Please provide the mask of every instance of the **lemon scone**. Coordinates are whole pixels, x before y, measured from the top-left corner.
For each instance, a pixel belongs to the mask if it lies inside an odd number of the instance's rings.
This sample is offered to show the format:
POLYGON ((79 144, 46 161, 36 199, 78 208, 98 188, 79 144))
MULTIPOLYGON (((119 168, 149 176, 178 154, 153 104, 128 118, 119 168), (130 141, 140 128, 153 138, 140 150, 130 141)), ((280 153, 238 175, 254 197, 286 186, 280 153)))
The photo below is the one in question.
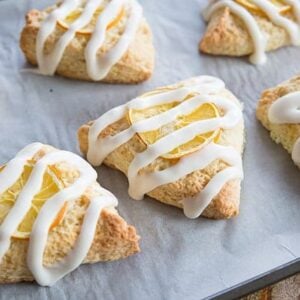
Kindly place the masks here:
POLYGON ((201 215, 211 218, 229 218, 236 215, 239 211, 240 187, 243 176, 241 153, 243 149, 244 137, 244 127, 241 106, 238 100, 225 87, 224 83, 215 77, 202 76, 189 79, 174 85, 160 88, 136 98, 124 105, 119 106, 105 113, 98 119, 82 126, 78 132, 80 148, 92 165, 97 166, 103 163, 114 168, 118 169, 127 175, 129 182, 129 195, 136 200, 142 199, 145 194, 160 201, 183 209, 186 216, 190 218, 196 218, 201 215))
POLYGON ((265 128, 267 128, 270 132, 271 137, 276 143, 280 143, 288 152, 292 154, 292 158, 296 165, 300 166, 300 77, 299 75, 295 77, 263 92, 258 104, 257 111, 257 117, 261 122, 265 128))
POLYGON ((70 152, 57 150, 51 146, 35 143, 26 147, 18 153, 16 157, 1 167, 0 178, 0 283, 6 283, 35 280, 41 285, 49 286, 76 268, 82 263, 91 263, 114 260, 126 257, 139 251, 138 238, 135 228, 127 224, 118 214, 114 207, 117 205, 117 200, 111 193, 101 187, 96 181, 97 175, 94 169, 82 158, 70 152))
POLYGON ((200 43, 200 50, 206 53, 215 55, 242 56, 250 55, 250 61, 255 64, 263 64, 266 60, 266 51, 274 50, 287 45, 300 45, 300 2, 297 0, 212 0, 204 12, 204 19, 209 23, 205 34, 200 43))
POLYGON ((144 18, 142 8, 136 0, 62 0, 55 5, 41 11, 35 9, 28 12, 25 26, 22 31, 20 41, 21 48, 30 63, 38 66, 38 72, 45 75, 52 75, 56 73, 66 77, 77 79, 113 83, 136 83, 141 82, 149 78, 153 72, 154 60, 154 51, 150 27, 144 18))

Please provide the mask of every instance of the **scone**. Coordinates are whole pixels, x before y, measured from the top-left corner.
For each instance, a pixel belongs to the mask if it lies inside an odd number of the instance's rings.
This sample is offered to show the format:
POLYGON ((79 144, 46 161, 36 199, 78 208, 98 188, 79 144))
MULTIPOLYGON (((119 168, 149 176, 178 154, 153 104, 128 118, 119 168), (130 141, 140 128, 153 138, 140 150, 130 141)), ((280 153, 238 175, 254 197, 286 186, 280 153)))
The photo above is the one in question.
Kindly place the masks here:
POLYGON ((21 32, 20 45, 29 63, 38 66, 38 72, 45 75, 52 75, 56 73, 63 76, 76 79, 112 83, 136 83, 144 81, 152 75, 154 64, 154 51, 150 27, 144 18, 142 8, 136 0, 86 0, 82 1, 72 0, 62 0, 57 4, 41 11, 35 9, 28 12, 25 26, 21 32))
POLYGON ((206 53, 215 55, 242 56, 250 55, 250 61, 255 64, 263 64, 266 60, 266 51, 274 50, 287 45, 300 45, 300 2, 297 0, 286 0, 282 1, 276 0, 222 0, 218 1, 212 0, 204 12, 204 19, 209 22, 208 27, 200 43, 200 50, 206 53))
POLYGON ((142 199, 145 194, 160 201, 183 209, 186 216, 190 218, 196 218, 201 215, 211 218, 229 218, 238 214, 239 208, 241 182, 243 175, 241 155, 244 141, 244 127, 241 106, 238 100, 225 87, 224 83, 216 78, 204 76, 189 79, 174 85, 160 88, 134 99, 126 104, 112 109, 101 116, 98 120, 90 122, 79 129, 78 136, 81 150, 92 164, 97 166, 103 163, 111 167, 118 169, 128 176, 129 184, 129 195, 136 200, 142 199))
POLYGON ((257 111, 257 117, 261 122, 265 128, 267 128, 270 132, 271 137, 276 143, 280 143, 292 156, 293 161, 300 167, 300 92, 300 77, 299 75, 295 77, 263 92, 258 104, 257 111))
POLYGON ((1 167, 0 178, 0 283, 7 283, 36 280, 40 285, 50 286, 83 263, 93 263, 124 258, 139 251, 138 238, 135 228, 127 224, 118 214, 114 207, 117 205, 117 200, 111 193, 101 187, 96 181, 97 175, 95 171, 84 159, 70 152, 57 150, 51 146, 35 143, 26 147, 18 153, 16 157, 1 167))

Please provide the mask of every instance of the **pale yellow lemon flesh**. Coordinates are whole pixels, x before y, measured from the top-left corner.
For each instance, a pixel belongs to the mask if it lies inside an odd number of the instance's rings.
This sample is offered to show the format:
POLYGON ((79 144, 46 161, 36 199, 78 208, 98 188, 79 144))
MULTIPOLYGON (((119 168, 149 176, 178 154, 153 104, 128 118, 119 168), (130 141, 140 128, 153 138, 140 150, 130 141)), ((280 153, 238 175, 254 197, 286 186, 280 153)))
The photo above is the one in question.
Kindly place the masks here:
MULTIPOLYGON (((78 8, 70 13, 64 20, 58 20, 57 23, 60 27, 66 30, 68 30, 69 26, 75 21, 79 18, 83 11, 83 9, 82 8, 78 8)), ((76 31, 77 34, 88 35, 92 34, 98 18, 101 13, 102 13, 104 9, 102 8, 98 8, 95 12, 93 16, 88 25, 83 28, 76 31)), ((107 25, 106 30, 109 30, 117 25, 124 15, 125 12, 124 7, 122 7, 115 19, 114 19, 107 25)))
MULTIPOLYGON (((234 1, 243 6, 250 11, 257 14, 264 15, 265 17, 265 14, 263 10, 262 10, 257 6, 250 0, 236 0, 234 1)), ((279 12, 282 14, 286 13, 292 10, 292 7, 286 4, 282 1, 278 0, 268 0, 277 7, 278 7, 279 12)))
MULTIPOLYGON (((60 191, 63 187, 63 183, 59 181, 50 167, 49 167, 45 173, 43 179, 42 186, 38 194, 36 194, 32 200, 31 207, 22 221, 19 225, 17 231, 13 235, 14 238, 24 239, 28 239, 30 235, 33 224, 40 210, 47 200, 53 196, 60 191)), ((28 180, 33 169, 33 164, 29 162, 29 163, 25 165, 23 172, 19 179, 8 189, 0 195, 0 221, 3 221, 6 216, 14 205, 18 196, 22 190, 24 186, 28 180)), ((66 202, 57 215, 55 219, 50 227, 50 231, 59 224, 63 217, 67 207, 67 203, 66 202)))
MULTIPOLYGON (((197 121, 220 117, 219 112, 217 107, 212 103, 205 103, 200 106, 191 113, 187 115, 179 116, 176 120, 171 123, 167 124, 156 130, 140 133, 138 135, 145 145, 151 145, 161 138, 173 132, 197 121)), ((174 149, 170 152, 162 155, 163 158, 170 159, 177 159, 200 149, 209 143, 213 141, 217 142, 220 135, 220 129, 214 131, 199 135, 192 140, 174 149)), ((180 102, 171 102, 173 103, 164 104, 155 106, 141 110, 130 109, 128 112, 128 118, 130 123, 133 124, 137 122, 154 116, 160 114, 177 106, 180 102)))

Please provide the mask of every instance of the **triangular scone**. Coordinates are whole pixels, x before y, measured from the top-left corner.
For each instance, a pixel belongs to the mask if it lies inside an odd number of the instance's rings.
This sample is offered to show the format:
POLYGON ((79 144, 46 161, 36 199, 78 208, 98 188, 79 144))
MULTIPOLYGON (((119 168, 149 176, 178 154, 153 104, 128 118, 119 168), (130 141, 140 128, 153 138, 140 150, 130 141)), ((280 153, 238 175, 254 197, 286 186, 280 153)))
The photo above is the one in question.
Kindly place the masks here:
POLYGON ((259 101, 257 109, 257 117, 261 122, 265 128, 267 128, 270 132, 271 137, 276 143, 280 143, 288 152, 292 154, 292 157, 295 163, 300 167, 300 113, 299 109, 300 105, 300 76, 298 75, 289 80, 284 82, 273 88, 264 91, 259 101))
POLYGON ((162 202, 184 209, 185 214, 192 219, 201 215, 211 218, 229 218, 238 214, 240 199, 240 187, 243 174, 241 157, 244 141, 244 127, 241 107, 239 101, 225 87, 224 82, 214 77, 202 76, 187 80, 171 86, 160 88, 135 99, 124 105, 117 107, 106 113, 97 120, 84 125, 79 130, 78 135, 81 150, 92 164, 98 165, 103 162, 108 166, 121 170, 129 178, 129 195, 135 199, 141 199, 146 194, 162 202))
POLYGON ((212 2, 204 12, 204 17, 208 23, 207 29, 200 43, 200 50, 205 53, 216 55, 237 56, 242 56, 251 55, 250 59, 252 63, 261 64, 266 61, 265 52, 274 50, 287 45, 300 45, 300 20, 297 20, 297 15, 296 11, 300 9, 300 4, 296 0, 294 6, 281 3, 279 1, 275 3, 269 0, 263 0, 261 4, 253 4, 257 1, 245 0, 212 1, 212 2))
POLYGON ((39 66, 39 72, 46 75, 57 74, 74 79, 96 81, 111 83, 137 83, 146 80, 152 75, 154 66, 154 50, 151 30, 143 15, 142 9, 136 0, 128 0, 124 1, 112 0, 97 1, 93 0, 79 1, 62 1, 61 5, 56 5, 41 11, 35 9, 28 12, 26 19, 26 24, 21 33, 20 45, 29 63, 39 66), (66 2, 69 6, 66 13, 53 16, 66 2), (73 33, 71 25, 76 29, 73 33), (90 13, 90 17, 83 14, 90 13), (103 32, 102 28, 107 28, 103 32))
POLYGON ((36 143, 26 147, 12 160, 2 168, 0 173, 1 185, 0 204, 0 283, 7 283, 36 280, 40 285, 52 285, 63 276, 73 270, 81 263, 92 263, 115 260, 129 256, 139 251, 138 238, 135 228, 127 224, 118 214, 114 207, 118 204, 113 195, 98 184, 96 180, 97 174, 89 164, 77 155, 66 151, 60 151, 50 146, 36 143), (42 178, 42 185, 37 185, 38 194, 34 193, 35 185, 42 178), (35 194, 34 198, 28 196, 24 198, 25 191, 35 194), (58 214, 52 205, 56 202, 58 214), (45 219, 51 226, 45 225, 45 219), (40 244, 45 238, 45 245, 40 244), (40 171, 45 166, 45 172, 40 171), (11 186, 7 190, 5 186, 11 186), (84 190, 82 195, 80 189, 84 190))

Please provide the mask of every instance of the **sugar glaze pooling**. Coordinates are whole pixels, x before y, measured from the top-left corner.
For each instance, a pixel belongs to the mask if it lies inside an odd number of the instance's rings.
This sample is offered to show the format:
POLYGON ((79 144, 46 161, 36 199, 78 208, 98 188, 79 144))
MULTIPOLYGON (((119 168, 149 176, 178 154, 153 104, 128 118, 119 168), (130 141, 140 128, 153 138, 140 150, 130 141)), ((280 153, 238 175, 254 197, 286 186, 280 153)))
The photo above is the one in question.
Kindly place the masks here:
MULTIPOLYGON (((17 198, 15 203, 0 226, 0 262, 10 246, 12 236, 27 213, 31 206, 31 202, 34 197, 39 191, 43 182, 43 177, 48 165, 52 165, 63 161, 69 163, 78 169, 80 175, 73 184, 61 190, 48 200, 41 209, 34 223, 30 237, 27 258, 27 264, 36 281, 41 285, 46 286, 51 286, 58 280, 78 267, 84 260, 92 244, 99 216, 103 208, 117 205, 117 200, 111 193, 99 186, 99 191, 100 195, 91 199, 90 203, 85 215, 81 230, 74 247, 68 255, 61 261, 53 266, 47 267, 43 266, 43 256, 47 241, 49 228, 66 201, 70 203, 80 197, 90 185, 94 183, 97 178, 97 174, 93 168, 84 160, 80 157, 70 152, 56 150, 45 155, 36 163, 28 180, 17 198)), ((42 149, 43 145, 39 143, 29 145, 19 152, 15 158, 8 162, 0 174, 0 193, 4 192, 16 182, 21 175, 25 165, 38 151, 42 149)))
POLYGON ((243 177, 242 162, 240 153, 232 147, 219 145, 212 142, 201 149, 180 159, 177 164, 167 169, 146 174, 142 174, 138 172, 162 155, 193 139, 197 135, 219 129, 219 128, 228 129, 235 127, 242 119, 242 113, 240 107, 228 98, 215 95, 225 87, 224 83, 217 78, 206 76, 201 76, 182 83, 180 87, 174 88, 151 95, 145 95, 132 100, 126 104, 114 108, 107 112, 94 122, 89 131, 87 159, 95 166, 100 165, 109 154, 128 141, 137 133, 155 130, 175 120, 177 116, 189 114, 204 103, 214 103, 220 109, 224 111, 224 115, 220 117, 211 119, 198 121, 171 133, 148 146, 145 151, 136 154, 128 169, 129 193, 131 197, 137 200, 142 199, 144 195, 159 186, 173 182, 197 170, 204 168, 217 159, 223 160, 230 166, 215 175, 202 191, 195 198, 183 200, 184 213, 190 218, 195 218, 199 216, 228 181, 243 177), (98 136, 105 128, 124 117, 129 109, 143 109, 157 105, 174 102, 174 100, 181 101, 179 105, 167 111, 136 123, 127 129, 115 135, 102 138, 98 136), (183 101, 186 97, 192 93, 196 95, 187 100, 183 101))
MULTIPOLYGON (((273 103, 270 107, 268 113, 268 117, 271 122, 277 124, 300 124, 300 92, 294 92, 286 95, 280 98, 273 103)), ((294 144, 292 154, 292 158, 296 165, 300 166, 300 138, 298 138, 294 144)))
MULTIPOLYGON (((233 0, 212 0, 211 2, 203 14, 206 21, 209 21, 215 12, 220 9, 227 7, 236 15, 243 20, 253 41, 255 50, 253 54, 250 57, 250 61, 254 64, 262 64, 266 62, 266 56, 267 38, 261 30, 254 16, 243 6, 233 0)), ((252 0, 252 3, 259 7, 274 24, 283 28, 288 32, 292 44, 296 46, 300 46, 300 4, 299 0, 283 0, 283 3, 290 5, 294 13, 295 18, 295 22, 281 15, 277 7, 268 0, 252 0)))
MULTIPOLYGON (((95 27, 88 42, 84 52, 87 68, 87 73, 92 80, 97 81, 106 77, 110 70, 121 58, 128 48, 135 35, 140 23, 142 16, 142 7, 134 0, 111 0, 98 17, 95 27), (106 53, 102 55, 98 55, 98 50, 103 46, 105 39, 107 25, 116 18, 118 14, 125 6, 129 6, 129 14, 124 31, 117 43, 106 53)), ((46 75, 53 75, 55 72, 63 56, 65 50, 75 36, 76 32, 88 25, 96 11, 104 2, 104 0, 89 0, 85 1, 79 0, 63 0, 62 4, 51 12, 42 23, 37 36, 36 49, 37 60, 40 73, 46 75), (82 14, 73 22, 56 43, 51 53, 47 54, 44 53, 45 44, 48 38, 54 31, 59 20, 63 20, 71 12, 84 5, 82 14)))

